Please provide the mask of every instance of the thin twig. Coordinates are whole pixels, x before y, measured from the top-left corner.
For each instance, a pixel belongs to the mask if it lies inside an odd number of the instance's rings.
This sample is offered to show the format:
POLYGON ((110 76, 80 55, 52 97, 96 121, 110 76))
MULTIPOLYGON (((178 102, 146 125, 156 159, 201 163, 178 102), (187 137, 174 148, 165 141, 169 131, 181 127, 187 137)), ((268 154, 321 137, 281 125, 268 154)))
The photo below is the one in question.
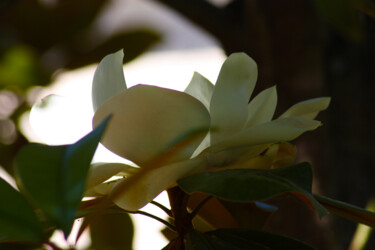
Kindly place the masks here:
POLYGON ((45 241, 45 244, 52 248, 54 250, 61 250, 61 248, 60 248, 52 242, 51 241, 47 241, 46 243, 45 241))
POLYGON ((158 217, 147 212, 138 210, 139 211, 134 211, 122 210, 124 211, 131 214, 139 214, 147 216, 160 222, 168 227, 174 231, 176 231, 176 227, 168 222, 158 217))
POLYGON ((190 215, 192 219, 196 216, 199 211, 204 205, 204 204, 212 198, 213 198, 213 196, 209 196, 207 197, 199 203, 197 207, 192 211, 190 215))
POLYGON ((168 216, 172 217, 172 213, 170 209, 169 209, 163 205, 155 201, 151 201, 150 203, 158 207, 165 212, 168 216))

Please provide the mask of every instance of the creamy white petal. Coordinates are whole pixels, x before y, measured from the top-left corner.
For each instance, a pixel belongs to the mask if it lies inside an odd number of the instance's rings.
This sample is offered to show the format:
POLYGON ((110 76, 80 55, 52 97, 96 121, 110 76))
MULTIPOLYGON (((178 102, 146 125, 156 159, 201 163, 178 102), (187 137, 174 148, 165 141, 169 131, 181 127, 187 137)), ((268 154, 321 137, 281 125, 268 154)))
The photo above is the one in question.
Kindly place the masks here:
POLYGON ((185 93, 153 86, 142 85, 138 85, 122 92, 111 98, 99 107, 93 118, 93 126, 96 126, 109 115, 113 114, 102 139, 103 145, 113 152, 143 167, 151 163, 157 157, 171 147, 175 149, 175 153, 166 161, 169 163, 189 158, 204 138, 209 127, 210 119, 208 111, 200 101, 185 93), (188 144, 173 146, 173 143, 192 132, 194 140, 190 140, 188 144), (200 131, 200 134, 194 134, 194 131, 200 131))
POLYGON ((204 153, 207 158, 208 162, 208 166, 212 168, 213 167, 221 168, 226 166, 231 165, 236 162, 241 162, 246 161, 251 158, 255 157, 265 151, 269 146, 269 144, 264 144, 260 145, 250 146, 239 147, 217 148, 216 147, 210 148, 206 151, 204 153))
POLYGON ((194 152, 192 156, 192 158, 197 156, 198 155, 203 151, 210 146, 210 135, 208 132, 206 136, 201 143, 194 152))
POLYGON ((115 53, 111 54, 104 57, 99 64, 95 72, 92 85, 92 100, 94 111, 96 111, 101 104, 111 97, 127 88, 124 76, 123 69, 123 51, 121 50, 115 53))
POLYGON ((86 188, 88 189, 95 186, 99 184, 120 173, 135 174, 139 169, 129 165, 121 163, 96 163, 91 165, 88 177, 86 184, 86 188))
POLYGON ((117 180, 113 180, 115 181, 110 181, 102 183, 101 183, 86 190, 84 194, 85 197, 92 197, 103 196, 108 195, 113 188, 113 186, 119 181, 117 180))
POLYGON ((214 85, 207 79, 203 76, 197 72, 194 72, 194 74, 189 84, 185 90, 184 92, 189 94, 202 102, 207 109, 209 109, 209 107, 212 95, 214 89, 214 85))
POLYGON ((317 116, 319 112, 325 110, 329 105, 331 98, 327 97, 322 97, 318 98, 315 98, 300 102, 294 105, 281 115, 280 118, 295 116, 304 117, 304 118, 313 119, 317 116))
POLYGON ((261 123, 267 122, 271 120, 274 114, 276 108, 277 102, 277 95, 276 86, 272 87, 264 90, 260 93, 249 103, 248 118, 247 122, 246 127, 250 127, 261 123))
POLYGON ((151 201, 164 190, 176 184, 177 180, 205 168, 206 159, 202 157, 180 162, 178 162, 155 169, 147 169, 127 179, 120 180, 113 189, 110 194, 110 198, 120 207, 126 210, 134 211, 141 208, 151 201))
POLYGON ((232 136, 221 142, 215 145, 211 146, 210 151, 213 152, 220 151, 226 148, 232 148, 249 146, 281 142, 286 142, 295 139, 303 133, 315 129, 322 124, 318 121, 317 121, 301 117, 287 117, 285 118, 277 119, 245 129, 232 136))
POLYGON ((227 58, 222 67, 215 86, 210 105, 210 110, 212 126, 216 130, 210 134, 213 144, 223 139, 229 133, 235 132, 243 128, 247 120, 248 108, 248 103, 257 79, 257 66, 254 60, 252 59, 244 53, 234 53, 227 58))

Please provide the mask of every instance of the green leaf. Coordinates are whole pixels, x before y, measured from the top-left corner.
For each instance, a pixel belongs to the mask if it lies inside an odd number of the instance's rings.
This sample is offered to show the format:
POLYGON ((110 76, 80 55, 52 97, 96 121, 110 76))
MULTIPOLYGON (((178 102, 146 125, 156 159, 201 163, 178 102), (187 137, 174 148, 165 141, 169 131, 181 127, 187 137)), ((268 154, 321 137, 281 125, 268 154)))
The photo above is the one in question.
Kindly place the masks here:
POLYGON ((188 234, 185 247, 186 250, 192 250, 196 249, 205 250, 214 250, 214 247, 212 243, 211 244, 211 239, 203 233, 196 230, 193 230, 188 234))
POLYGON ((39 240, 43 238, 43 230, 41 225, 32 207, 25 198, 22 194, 17 191, 12 187, 4 180, 0 178, 0 199, 2 200, 0 208, 0 231, 1 239, 13 239, 29 241, 35 241, 39 240))
POLYGON ((179 180, 178 184, 186 193, 201 192, 209 194, 227 201, 242 202, 247 202, 263 200, 282 193, 290 192, 300 198, 316 211, 321 216, 325 215, 327 212, 313 197, 311 193, 312 173, 311 166, 307 163, 301 163, 292 166, 271 170, 249 169, 236 169, 201 173, 185 178, 179 180))
POLYGON ((89 222, 91 238, 92 243, 91 248, 94 249, 132 249, 132 243, 134 232, 133 225, 130 216, 126 213, 109 213, 97 215, 89 222))
POLYGON ((16 158, 16 165, 23 189, 42 210, 45 214, 56 226, 64 231, 65 236, 69 236, 75 217, 77 208, 81 200, 84 190, 87 175, 91 161, 109 118, 107 118, 103 123, 90 133, 74 144, 61 146, 50 146, 38 144, 30 144, 21 149, 16 158))
POLYGON ((371 227, 375 228, 375 213, 361 208, 356 206, 339 201, 323 196, 314 194, 315 199, 319 201, 325 208, 334 213, 341 216, 353 221, 364 224, 371 227))
POLYGON ((200 249, 215 250, 224 250, 228 249, 235 250, 252 249, 256 250, 269 249, 308 250, 315 249, 304 243, 294 239, 279 235, 262 231, 243 229, 221 229, 204 233, 194 230, 187 235, 186 250, 200 249))
POLYGON ((241 228, 254 229, 259 230, 263 228, 267 223, 272 214, 279 209, 275 206, 261 202, 238 203, 225 201, 221 201, 225 207, 238 222, 241 228))
POLYGON ((67 66, 67 68, 78 68, 87 65, 95 63, 100 62, 102 58, 118 49, 122 48, 125 53, 124 63, 128 63, 148 50, 151 46, 155 44, 161 40, 161 34, 151 29, 135 29, 137 30, 126 31, 115 34, 107 39, 102 43, 90 50, 84 49, 82 48, 83 44, 78 48, 80 53, 75 55, 67 66))

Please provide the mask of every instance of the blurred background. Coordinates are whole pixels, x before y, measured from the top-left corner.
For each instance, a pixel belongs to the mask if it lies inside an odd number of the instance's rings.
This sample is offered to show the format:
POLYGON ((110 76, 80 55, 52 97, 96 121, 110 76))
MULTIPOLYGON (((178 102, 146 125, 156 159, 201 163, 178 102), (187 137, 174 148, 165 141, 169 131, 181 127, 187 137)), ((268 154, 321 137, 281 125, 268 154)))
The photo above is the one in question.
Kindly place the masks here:
MULTIPOLYGON (((80 117, 87 122, 77 134, 77 139, 89 131, 91 122, 90 90, 93 73, 98 62, 109 53, 124 49, 125 77, 130 86, 139 83, 155 84, 182 90, 188 83, 194 71, 198 71, 214 82, 224 57, 234 52, 244 51, 258 63, 259 75, 255 93, 276 84, 279 96, 276 116, 298 101, 321 96, 332 96, 331 106, 318 117, 325 124, 316 131, 304 135, 295 142, 298 148, 298 161, 310 161, 315 171, 314 192, 363 207, 373 198, 375 189, 375 111, 375 2, 370 0, 210 0, 106 0, 1 0, 0 5, 0 165, 9 175, 13 175, 13 160, 19 149, 30 140, 34 141, 27 123, 30 107, 43 96, 53 92, 73 99, 71 109, 86 110, 84 114, 74 115, 63 108, 57 111, 61 117, 77 121, 80 117)), ((305 241, 320 249, 349 249, 357 224, 329 214, 321 220, 303 204, 291 197, 271 200, 281 207, 267 226, 266 230, 288 235, 305 241)), ((57 130, 55 126, 42 141, 53 144, 69 142, 53 140, 57 130)), ((375 249, 375 237, 370 237, 366 249, 375 249)), ((69 134, 68 124, 63 129, 69 134)))

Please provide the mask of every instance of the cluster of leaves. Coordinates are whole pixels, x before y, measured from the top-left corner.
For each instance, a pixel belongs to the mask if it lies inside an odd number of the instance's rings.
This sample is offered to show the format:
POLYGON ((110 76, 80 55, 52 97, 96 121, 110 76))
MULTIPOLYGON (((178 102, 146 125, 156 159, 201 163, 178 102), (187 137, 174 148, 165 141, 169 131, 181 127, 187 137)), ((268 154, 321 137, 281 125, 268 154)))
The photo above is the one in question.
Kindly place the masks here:
MULTIPOLYGON (((313 249, 304 243, 287 237, 266 232, 261 230, 268 218, 277 208, 262 201, 274 196, 286 193, 295 195, 312 208, 320 216, 326 215, 328 210, 358 222, 375 227, 375 214, 353 206, 311 193, 312 169, 307 162, 273 170, 237 169, 200 173, 178 180, 178 186, 168 190, 172 210, 164 208, 171 217, 173 224, 167 223, 174 232, 166 249, 247 249, 251 247, 258 249, 313 249), (208 209, 211 214, 222 215, 222 222, 233 220, 238 225, 229 229, 221 225, 213 226, 209 231, 200 231, 202 221, 211 221, 203 212, 208 209), (244 225, 239 225, 249 215, 256 219, 244 225), (245 205, 253 204, 257 209, 245 210, 245 205), (224 214, 229 210, 231 215, 224 214), (200 218, 196 217, 199 212, 200 218)), ((111 247, 126 249, 131 249, 133 232, 132 225, 127 213, 135 212, 122 210, 104 198, 82 201, 87 177, 92 157, 110 117, 93 131, 74 144, 61 146, 50 146, 38 144, 29 144, 20 151, 16 159, 19 192, 2 179, 0 179, 0 190, 2 199, 5 200, 0 209, 0 247, 23 247, 24 249, 41 247, 46 244, 58 249, 49 239, 55 230, 62 230, 66 238, 70 235, 74 221, 79 218, 84 219, 78 238, 86 227, 90 227, 93 249, 101 249, 111 247), (112 229, 109 235, 106 229, 109 225, 112 229)))

